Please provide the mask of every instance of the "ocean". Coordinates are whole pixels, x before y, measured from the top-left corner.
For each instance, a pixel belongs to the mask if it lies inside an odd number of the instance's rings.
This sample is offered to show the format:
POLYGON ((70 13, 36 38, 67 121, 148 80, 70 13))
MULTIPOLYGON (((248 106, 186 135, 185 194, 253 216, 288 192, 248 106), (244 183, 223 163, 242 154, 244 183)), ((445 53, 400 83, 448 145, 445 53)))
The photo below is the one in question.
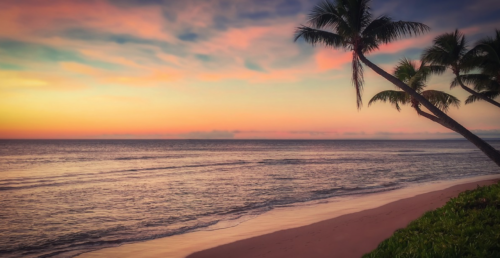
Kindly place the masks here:
MULTIPOLYGON (((427 141, 385 140, 0 140, 0 257, 71 257, 87 251, 194 231, 231 227, 278 207, 301 205, 316 201, 328 201, 338 197, 388 191, 426 182, 449 180, 500 173, 499 168, 472 144, 463 140, 431 140, 427 141)), ((500 150, 500 140, 491 140, 490 144, 500 150)))

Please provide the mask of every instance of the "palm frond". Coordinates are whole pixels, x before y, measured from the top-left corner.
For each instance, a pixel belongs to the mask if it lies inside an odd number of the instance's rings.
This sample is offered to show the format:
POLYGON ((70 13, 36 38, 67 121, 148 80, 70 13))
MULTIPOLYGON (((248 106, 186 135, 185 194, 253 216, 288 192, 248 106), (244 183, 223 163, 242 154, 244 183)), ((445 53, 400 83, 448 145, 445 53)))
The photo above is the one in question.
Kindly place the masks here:
POLYGON ((400 105, 400 104, 404 105, 410 102, 410 98, 408 94, 402 91, 387 90, 378 93, 372 97, 368 104, 368 106, 377 101, 386 102, 388 102, 392 104, 399 111, 401 110, 400 105))
POLYGON ((457 30, 451 33, 445 33, 438 36, 433 40, 433 45, 425 50, 422 55, 422 61, 433 65, 437 65, 451 67, 459 66, 463 56, 467 53, 468 50, 465 41, 465 37, 462 33, 457 30))
POLYGON ((353 51, 352 68, 352 82, 355 88, 356 92, 356 100, 357 108, 361 110, 362 104, 362 94, 364 81, 363 72, 363 67, 359 58, 355 51, 353 51))
POLYGON ((323 1, 314 7, 311 12, 308 16, 308 22, 313 28, 320 29, 326 27, 331 28, 335 30, 339 27, 348 27, 345 21, 343 18, 338 12, 334 3, 329 1, 323 1))
POLYGON ((451 95, 441 91, 432 90, 428 90, 421 92, 422 93, 420 94, 435 106, 444 112, 447 112, 450 106, 454 106, 458 108, 460 105, 460 100, 457 98, 451 95))
POLYGON ((427 70, 426 73, 431 74, 439 75, 443 74, 446 70, 446 68, 445 66, 435 65, 427 65, 418 70, 423 70, 423 69, 427 70))
MULTIPOLYGON (((494 99, 500 95, 500 91, 482 91, 484 92, 480 92, 479 94, 485 97, 490 99, 494 99)), ((484 100, 478 96, 474 95, 471 95, 466 99, 465 104, 470 104, 474 102, 484 100)))
POLYGON ((359 35, 360 32, 371 22, 372 18, 371 9, 369 5, 370 0, 349 0, 345 1, 338 1, 343 7, 346 12, 346 16, 345 17, 348 23, 352 29, 352 31, 359 35))
POLYGON ((485 53, 482 46, 478 45, 466 52, 461 59, 460 64, 460 70, 464 72, 468 72, 475 69, 479 67, 484 63, 485 59, 485 53))
POLYGON ((401 38, 408 36, 416 36, 424 33, 430 30, 430 27, 422 23, 415 22, 401 21, 392 21, 392 19, 386 16, 381 16, 371 22, 365 29, 362 34, 364 37, 371 38, 375 38, 377 42, 384 43, 388 43, 401 38))
POLYGON ((490 53, 495 52, 496 52, 496 58, 494 58, 495 61, 500 62, 500 60, 498 57, 498 55, 500 51, 500 30, 496 29, 498 30, 495 30, 495 37, 488 37, 481 40, 477 43, 477 47, 482 48, 484 48, 482 50, 490 53))
POLYGON ((294 40, 295 41, 301 38, 310 44, 315 45, 318 43, 322 43, 328 46, 339 48, 345 46, 344 40, 340 35, 330 32, 316 29, 305 26, 301 26, 296 29, 294 40))
MULTIPOLYGON (((498 84, 491 76, 484 74, 469 74, 465 75, 460 75, 459 77, 461 81, 465 84, 469 85, 473 85, 475 90, 478 91, 484 90, 493 87, 498 84)), ((455 77, 451 83, 450 88, 454 88, 455 87, 460 86, 458 79, 458 78, 455 77)))
POLYGON ((482 73, 490 74, 491 75, 498 76, 500 69, 500 31, 496 29, 495 33, 495 37, 488 37, 480 40, 474 49, 478 50, 481 62, 479 65, 482 69, 482 73))
POLYGON ((426 85, 426 82, 431 74, 440 74, 444 72, 446 68, 444 66, 432 65, 427 65, 423 62, 418 66, 417 62, 411 60, 406 58, 402 58, 398 63, 393 74, 397 78, 405 83, 417 92, 421 92, 426 85))
POLYGON ((439 46, 432 46, 426 49, 425 49, 422 55, 421 60, 427 63, 429 63, 433 65, 445 66, 446 67, 453 65, 454 63, 458 61, 458 59, 457 59, 450 54, 450 51, 439 46))
POLYGON ((342 19, 344 21, 343 23, 339 23, 337 27, 335 28, 335 32, 348 38, 352 36, 357 34, 357 32, 351 16, 352 16, 353 9, 352 5, 351 0, 339 0, 335 1, 335 7, 338 14, 342 19))
POLYGON ((397 64, 393 74, 397 78, 407 84, 410 80, 417 72, 416 66, 415 62, 406 58, 402 58, 397 64))
POLYGON ((408 86, 412 86, 412 88, 418 91, 419 89, 420 91, 427 85, 425 85, 430 76, 435 74, 439 75, 444 73, 446 69, 446 67, 445 66, 433 65, 427 65, 423 62, 422 62, 419 68, 409 82, 408 86))

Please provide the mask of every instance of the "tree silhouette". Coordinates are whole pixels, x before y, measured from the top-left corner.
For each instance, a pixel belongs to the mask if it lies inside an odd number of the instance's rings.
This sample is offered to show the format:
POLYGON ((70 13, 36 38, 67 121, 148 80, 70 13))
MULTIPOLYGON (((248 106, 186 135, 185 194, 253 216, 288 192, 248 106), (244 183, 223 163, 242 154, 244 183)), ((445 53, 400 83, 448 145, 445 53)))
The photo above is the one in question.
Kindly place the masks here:
MULTIPOLYGON (((478 66, 481 70, 481 74, 469 74, 460 76, 461 81, 465 82, 465 83, 474 85, 474 89, 481 97, 476 94, 469 96, 465 102, 465 104, 469 104, 478 101, 484 100, 485 98, 494 99, 500 95, 500 31, 495 29, 495 37, 488 37, 479 41, 474 49, 478 59, 478 66)), ((452 83, 452 87, 459 85, 457 78, 452 83)))
MULTIPOLYGON (((413 89, 438 108, 446 113, 450 106, 460 107, 460 100, 453 96, 444 92, 435 90, 424 90, 427 80, 431 74, 441 74, 445 71, 445 67, 441 66, 437 66, 427 65, 423 62, 418 66, 416 62, 410 60, 405 58, 398 63, 396 67, 393 75, 413 89)), ((440 123, 440 121, 430 114, 420 109, 420 102, 404 91, 386 90, 374 95, 368 104, 369 106, 375 102, 379 101, 384 102, 388 102, 394 105, 397 110, 400 111, 400 105, 411 104, 418 114, 427 118, 435 122, 440 123)))
POLYGON ((491 91, 491 85, 479 82, 484 82, 484 77, 478 76, 462 76, 461 73, 467 72, 478 66, 482 67, 485 76, 493 72, 497 74, 500 70, 500 61, 495 49, 491 47, 489 43, 493 43, 493 40, 480 44, 475 48, 469 50, 466 45, 465 36, 457 30, 452 33, 445 33, 437 37, 433 40, 434 45, 424 51, 421 59, 435 65, 441 65, 451 69, 455 77, 451 85, 452 88, 459 86, 471 94, 466 104, 471 103, 480 99, 488 102, 500 108, 500 104, 492 99, 492 93, 478 92, 466 86, 464 81, 476 84, 476 89, 482 90, 491 91), (478 57, 479 52, 487 54, 478 57))
POLYGON ((435 120, 463 136, 475 145, 500 167, 500 153, 486 142, 475 135, 451 118, 413 89, 397 78, 391 75, 367 59, 364 55, 378 49, 380 44, 385 44, 409 35, 419 35, 430 29, 423 23, 403 21, 393 21, 390 17, 383 15, 374 19, 369 6, 370 0, 325 0, 312 9, 309 15, 308 26, 303 25, 297 28, 295 35, 295 41, 302 39, 313 45, 320 43, 330 47, 352 51, 353 56, 352 63, 352 80, 356 90, 358 108, 362 106, 363 70, 361 62, 415 99, 432 113, 435 120))

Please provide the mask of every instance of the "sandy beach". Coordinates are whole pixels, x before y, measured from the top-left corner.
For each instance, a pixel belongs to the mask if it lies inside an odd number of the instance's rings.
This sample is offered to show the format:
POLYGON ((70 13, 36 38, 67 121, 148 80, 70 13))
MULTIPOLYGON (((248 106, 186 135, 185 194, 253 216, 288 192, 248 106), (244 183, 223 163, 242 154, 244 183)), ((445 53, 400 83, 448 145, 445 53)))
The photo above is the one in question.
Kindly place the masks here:
POLYGON ((403 227, 426 212, 438 208, 463 191, 498 182, 500 178, 496 175, 424 184, 387 192, 338 199, 325 203, 275 209, 271 211, 233 227, 222 229, 201 231, 103 249, 83 254, 78 257, 187 257, 191 258, 212 257, 359 257, 375 248, 382 241, 392 235, 395 230, 403 227))

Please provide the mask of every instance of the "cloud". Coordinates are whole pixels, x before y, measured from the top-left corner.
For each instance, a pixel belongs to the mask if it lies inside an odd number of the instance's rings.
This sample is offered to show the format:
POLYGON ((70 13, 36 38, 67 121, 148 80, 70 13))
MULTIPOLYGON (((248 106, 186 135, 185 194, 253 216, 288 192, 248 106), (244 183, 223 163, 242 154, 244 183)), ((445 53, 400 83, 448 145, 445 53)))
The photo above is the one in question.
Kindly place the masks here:
POLYGON ((20 66, 15 64, 5 63, 0 63, 0 70, 21 70, 24 69, 20 66))
MULTIPOLYGON (((461 135, 455 132, 430 132, 424 131, 422 132, 376 132, 373 136, 373 138, 388 139, 465 139, 461 135)), ((500 130, 496 129, 490 130, 471 130, 473 133, 482 138, 500 138, 500 130)))
POLYGON ((346 131, 348 132, 344 132, 343 135, 352 136, 363 136, 368 135, 363 131, 358 132, 346 131))
POLYGON ((189 33, 185 33, 178 36, 179 39, 185 41, 192 41, 192 42, 196 41, 199 37, 199 35, 195 33, 187 32, 189 33))
POLYGON ((32 90, 71 90, 87 88, 88 87, 79 82, 76 82, 67 77, 60 76, 49 73, 36 72, 21 70, 0 70, 0 76, 1 80, 0 87, 0 91, 9 91, 32 90))
POLYGON ((479 129, 477 130, 472 130, 473 133, 481 137, 486 138, 500 138, 500 129, 481 130, 480 130, 479 129))
POLYGON ((71 28, 57 33, 58 36, 63 37, 70 39, 80 40, 85 41, 97 41, 110 42, 118 44, 140 44, 158 46, 167 48, 170 45, 165 41, 157 40, 138 37, 130 34, 123 34, 104 32, 97 30, 93 30, 82 28, 71 28))
POLYGON ((339 135, 339 133, 335 131, 289 131, 286 133, 293 134, 305 135, 314 136, 323 136, 328 137, 335 136, 339 135))
POLYGON ((245 67, 249 69, 250 70, 256 71, 259 72, 265 72, 265 69, 263 68, 258 64, 248 60, 246 60, 245 63, 245 67))
POLYGON ((333 69, 342 69, 345 64, 351 63, 352 59, 352 52, 346 52, 341 50, 337 50, 330 48, 322 48, 315 53, 315 59, 317 66, 320 71, 325 71, 333 69))
MULTIPOLYGON (((194 131, 183 133, 163 133, 135 134, 131 133, 127 134, 110 134, 95 136, 89 136, 89 138, 104 138, 123 139, 127 138, 148 139, 376 139, 383 140, 428 139, 461 139, 466 140, 461 136, 454 132, 431 132, 427 131, 413 132, 401 132, 381 131, 369 133, 362 131, 348 131, 341 133, 337 131, 317 131, 313 130, 309 131, 271 131, 249 130, 213 130, 211 131, 194 131)), ((493 129, 491 130, 473 130, 474 133, 483 138, 490 139, 500 139, 500 129, 493 129)), ((106 101, 144 101, 133 98, 121 96, 107 96, 106 101)))
POLYGON ((234 133, 227 131, 221 131, 213 130, 215 131, 207 132, 201 132, 197 131, 193 132, 189 132, 184 134, 178 134, 179 138, 190 139, 233 139, 234 137, 234 133))
POLYGON ((17 58, 30 59, 37 59, 43 61, 55 62, 64 61, 76 61, 85 62, 82 58, 77 52, 69 50, 63 50, 48 46, 40 44, 8 39, 0 39, 0 53, 5 56, 9 56, 17 58))

